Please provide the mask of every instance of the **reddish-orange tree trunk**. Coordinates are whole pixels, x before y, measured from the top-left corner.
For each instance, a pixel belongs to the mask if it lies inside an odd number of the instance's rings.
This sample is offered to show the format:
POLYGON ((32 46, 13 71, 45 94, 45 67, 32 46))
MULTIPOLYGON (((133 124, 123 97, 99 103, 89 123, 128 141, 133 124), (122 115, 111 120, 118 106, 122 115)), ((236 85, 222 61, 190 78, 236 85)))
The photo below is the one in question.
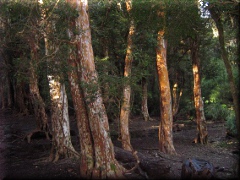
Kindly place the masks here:
POLYGON ((75 111, 77 124, 79 132, 79 139, 81 152, 80 167, 80 173, 81 177, 86 178, 88 178, 92 176, 92 174, 94 166, 94 152, 93 147, 92 136, 90 132, 90 126, 88 120, 88 116, 86 106, 84 100, 83 93, 81 88, 79 85, 80 81, 77 72, 77 66, 75 61, 76 57, 76 56, 71 50, 70 55, 68 62, 72 70, 68 72, 68 76, 71 92, 74 108, 75 111))
POLYGON ((172 92, 172 96, 173 100, 172 98, 173 103, 172 104, 173 118, 177 115, 179 107, 180 101, 182 94, 182 89, 179 89, 178 84, 176 81, 173 85, 172 92))
MULTIPOLYGON (((86 132, 91 134, 91 144, 88 145, 93 151, 86 152, 86 156, 93 160, 93 169, 86 173, 87 178, 99 178, 103 179, 110 178, 118 178, 122 177, 124 169, 116 160, 114 154, 114 148, 111 140, 109 134, 109 129, 108 120, 103 102, 102 97, 98 83, 98 76, 95 67, 92 45, 91 38, 91 34, 89 25, 88 12, 88 0, 67 0, 67 2, 74 6, 79 13, 79 15, 76 19, 76 25, 77 29, 80 33, 76 37, 75 41, 77 45, 76 57, 76 63, 80 77, 81 81, 81 86, 87 111, 89 127, 90 127, 89 132, 86 132)), ((89 168, 84 168, 87 170, 89 168)), ((78 130, 81 131, 81 128, 78 130)))
POLYGON ((207 137, 208 137, 206 121, 205 120, 204 110, 204 106, 201 93, 201 87, 200 68, 200 61, 198 53, 199 53, 199 47, 198 40, 193 40, 193 42, 191 46, 191 55, 193 70, 193 75, 194 87, 193 92, 194 96, 194 100, 196 115, 197 128, 198 134, 196 139, 194 141, 202 144, 207 144, 207 137))
POLYGON ((159 145, 160 151, 161 151, 168 154, 176 154, 175 147, 174 149, 173 142, 173 138, 172 127, 173 121, 172 106, 171 93, 170 89, 168 73, 167 66, 167 54, 166 56, 167 48, 167 43, 165 39, 164 38, 164 30, 162 30, 158 32, 158 37, 157 39, 158 43, 156 52, 157 54, 156 62, 159 82, 160 100, 160 108, 161 116, 159 128, 159 145))
MULTIPOLYGON (((129 32, 127 40, 127 50, 125 60, 124 76, 125 80, 123 90, 122 101, 120 113, 120 125, 121 137, 122 145, 123 149, 131 151, 132 149, 130 141, 129 124, 129 117, 131 110, 130 104, 131 96, 131 87, 130 83, 132 64, 133 59, 132 50, 132 44, 133 44, 132 40, 134 33, 134 24, 133 20, 131 20, 130 25, 129 32)), ((131 0, 126 0, 126 4, 128 13, 130 13, 132 7, 131 2, 132 4, 131 0)))

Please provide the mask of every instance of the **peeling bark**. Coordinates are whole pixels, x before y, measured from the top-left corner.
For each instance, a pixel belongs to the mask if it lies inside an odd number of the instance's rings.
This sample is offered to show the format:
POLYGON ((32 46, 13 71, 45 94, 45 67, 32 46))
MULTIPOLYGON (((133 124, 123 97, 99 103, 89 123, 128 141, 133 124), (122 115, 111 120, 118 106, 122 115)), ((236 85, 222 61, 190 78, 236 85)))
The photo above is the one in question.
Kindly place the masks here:
MULTIPOLYGON (((85 104, 82 90, 80 86, 80 81, 79 76, 77 72, 78 68, 77 67, 77 63, 75 62, 76 58, 76 52, 75 54, 73 48, 71 48, 69 53, 69 57, 68 62, 71 69, 68 73, 68 78, 70 86, 73 103, 76 116, 77 125, 79 132, 79 139, 81 152, 80 169, 80 173, 81 177, 86 178, 88 178, 92 176, 93 169, 94 165, 94 154, 92 138, 90 130, 90 128, 88 120, 88 116, 86 106, 85 104)), ((73 35, 72 34, 69 29, 69 38, 74 39, 73 35)))
MULTIPOLYGON (((50 92, 51 104, 51 111, 52 133, 52 147, 50 156, 50 160, 55 162, 61 157, 68 158, 75 157, 79 157, 79 154, 75 150, 72 144, 71 140, 70 131, 70 127, 68 109, 68 100, 65 88, 65 84, 60 81, 63 76, 62 72, 57 69, 59 65, 58 61, 54 60, 53 62, 56 66, 53 70, 54 74, 48 74, 48 80, 50 92)), ((45 54, 48 58, 53 51, 59 50, 55 43, 51 41, 49 41, 48 34, 55 30, 51 24, 55 24, 52 21, 49 25, 48 23, 43 34, 44 35, 45 49, 45 54)), ((45 19, 45 13, 46 12, 42 11, 42 18, 45 19)), ((53 60, 49 58, 48 61, 53 61, 53 60)))
POLYGON ((68 0, 66 1, 75 8, 76 8, 79 13, 79 17, 77 17, 75 22, 77 29, 81 33, 77 35, 75 40, 77 49, 76 56, 76 64, 79 68, 78 71, 81 82, 81 86, 85 102, 87 109, 88 121, 90 129, 92 144, 87 146, 93 146, 93 154, 86 152, 90 157, 93 161, 93 170, 85 175, 89 178, 99 179, 114 178, 119 178, 123 177, 123 173, 124 169, 117 161, 114 156, 114 150, 112 142, 109 135, 109 126, 105 108, 103 104, 103 100, 98 83, 98 76, 95 67, 92 45, 91 40, 91 34, 89 25, 88 12, 88 0, 74 0, 72 1, 68 0))
POLYGON ((73 146, 71 141, 70 130, 69 120, 68 109, 68 102, 64 84, 59 83, 60 78, 56 76, 52 76, 48 75, 49 84, 50 88, 51 104, 51 110, 52 132, 52 153, 55 152, 54 155, 54 159, 52 154, 51 153, 50 160, 57 161, 59 158, 61 156, 65 158, 73 157, 77 157, 78 155, 73 146))
POLYGON ((158 43, 156 52, 157 54, 156 60, 158 76, 159 84, 159 89, 161 98, 160 101, 160 108, 161 116, 159 128, 159 147, 160 151, 161 151, 168 154, 176 154, 175 147, 174 149, 173 142, 173 138, 172 127, 173 123, 172 104, 171 93, 170 89, 168 73, 167 66, 167 61, 166 63, 167 58, 166 54, 167 50, 167 43, 165 39, 164 38, 164 30, 160 30, 158 33, 158 37, 157 39, 158 43))
POLYGON ((208 135, 206 122, 204 112, 204 106, 201 93, 201 87, 200 68, 200 61, 198 53, 199 51, 199 45, 197 40, 196 40, 192 43, 191 50, 191 55, 193 70, 194 89, 193 90, 194 97, 194 101, 196 113, 196 118, 197 128, 198 134, 196 140, 195 138, 195 143, 207 144, 208 139, 208 135))

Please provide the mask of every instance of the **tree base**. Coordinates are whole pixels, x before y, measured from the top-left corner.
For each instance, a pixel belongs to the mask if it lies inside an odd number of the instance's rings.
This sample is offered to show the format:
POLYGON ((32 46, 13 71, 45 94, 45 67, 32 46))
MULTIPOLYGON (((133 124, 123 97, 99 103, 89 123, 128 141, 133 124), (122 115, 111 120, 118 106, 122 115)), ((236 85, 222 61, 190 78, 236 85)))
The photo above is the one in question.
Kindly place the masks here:
POLYGON ((24 138, 24 139, 27 139, 28 144, 29 143, 31 143, 31 138, 35 138, 37 139, 45 137, 47 140, 50 140, 52 136, 50 136, 52 135, 48 133, 50 132, 43 131, 37 128, 37 129, 34 130, 27 134, 24 138))
MULTIPOLYGON (((168 176, 170 171, 170 167, 167 163, 162 160, 164 159, 160 159, 149 157, 141 153, 137 152, 137 155, 139 159, 139 168, 135 168, 136 172, 142 176, 146 178, 150 177, 148 178, 158 179, 162 177, 163 178, 168 176)), ((130 169, 134 167, 137 164, 136 159, 131 152, 117 147, 114 147, 115 151, 115 157, 126 169, 130 169)))

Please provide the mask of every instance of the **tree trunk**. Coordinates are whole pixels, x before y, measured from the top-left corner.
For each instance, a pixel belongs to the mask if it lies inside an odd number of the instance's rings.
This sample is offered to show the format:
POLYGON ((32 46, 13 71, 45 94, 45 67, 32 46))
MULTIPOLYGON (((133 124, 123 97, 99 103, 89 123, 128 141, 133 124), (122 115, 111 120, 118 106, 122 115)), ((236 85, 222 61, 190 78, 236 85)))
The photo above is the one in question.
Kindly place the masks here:
POLYGON ((32 33, 29 38, 28 41, 31 52, 31 59, 29 63, 29 83, 30 99, 33 106, 34 114, 36 119, 37 125, 37 129, 28 135, 28 141, 30 144, 30 141, 32 134, 38 131, 42 131, 45 132, 47 140, 48 138, 49 140, 48 131, 49 131, 48 126, 48 120, 47 115, 45 109, 45 104, 40 94, 38 84, 38 77, 36 72, 38 57, 38 43, 37 39, 36 32, 32 32, 32 33))
MULTIPOLYGON (((123 94, 121 107, 120 114, 120 122, 121 140, 123 149, 131 151, 130 135, 129 130, 129 117, 131 110, 130 104, 131 96, 131 84, 130 86, 131 71, 133 58, 132 51, 132 44, 133 44, 132 40, 134 33, 134 22, 135 21, 131 20, 130 25, 129 32, 127 40, 127 51, 125 59, 125 63, 124 74, 125 81, 123 89, 123 94)), ((126 4, 128 13, 130 13, 132 7, 131 2, 132 4, 131 0, 126 0, 126 4)))
POLYGON ((209 9, 211 16, 213 19, 216 25, 218 32, 219 41, 221 52, 222 58, 224 62, 227 73, 230 86, 230 90, 232 95, 236 121, 236 125, 238 133, 239 138, 240 136, 240 105, 239 96, 234 79, 234 78, 231 65, 228 58, 228 54, 225 48, 224 35, 223 26, 221 20, 220 14, 218 13, 214 7, 209 8, 209 9))
POLYGON ((204 110, 204 106, 201 93, 201 87, 200 68, 200 61, 198 53, 199 51, 199 47, 198 40, 194 40, 194 41, 191 46, 191 55, 193 70, 194 90, 193 88, 194 100, 196 114, 196 118, 197 128, 198 133, 197 138, 194 139, 195 143, 207 144, 207 140, 208 136, 207 127, 205 119, 204 110))
POLYGON ((173 114, 173 118, 174 120, 178 112, 180 101, 182 94, 182 89, 179 90, 178 85, 178 84, 179 83, 175 82, 172 89, 172 95, 173 99, 171 100, 173 100, 172 109, 173 114))
POLYGON ((53 160, 53 157, 51 153, 50 160, 58 161, 56 160, 58 160, 61 155, 65 158, 73 157, 78 155, 78 154, 75 150, 71 142, 70 129, 69 121, 68 108, 68 102, 64 84, 59 83, 60 78, 56 76, 52 76, 48 75, 49 84, 50 88, 51 104, 51 110, 52 132, 52 154, 55 150, 55 156, 53 160))
POLYGON ((109 135, 109 126, 105 108, 103 104, 103 100, 98 83, 98 76, 95 67, 92 45, 91 40, 91 34, 89 25, 88 12, 88 0, 68 0, 66 1, 75 7, 79 13, 79 15, 76 19, 76 23, 77 29, 80 33, 76 36, 77 52, 76 65, 80 68, 78 71, 80 75, 81 81, 81 85, 83 92, 85 103, 87 107, 88 121, 90 129, 91 139, 92 143, 87 145, 93 147, 93 155, 90 151, 86 152, 86 156, 95 161, 92 162, 93 166, 93 170, 85 175, 89 178, 99 179, 114 178, 121 178, 123 175, 124 169, 117 161, 114 156, 114 150, 112 142, 109 135))
POLYGON ((142 78, 142 105, 141 103, 142 114, 145 121, 149 121, 150 120, 151 122, 152 118, 151 120, 148 110, 148 102, 147 104, 148 100, 148 95, 147 84, 148 86, 146 79, 147 78, 142 78))
POLYGON ((28 109, 25 103, 25 97, 24 93, 25 94, 24 90, 25 88, 24 89, 25 83, 23 82, 17 82, 15 86, 16 86, 15 95, 16 93, 15 101, 14 101, 16 104, 19 112, 20 113, 23 115, 28 115, 28 109))
POLYGON ((12 93, 11 88, 11 84, 10 75, 8 74, 6 78, 7 83, 6 81, 7 87, 7 107, 10 108, 12 107, 13 99, 12 95, 11 91, 12 93))
POLYGON ((86 106, 84 100, 83 93, 81 88, 79 85, 80 81, 77 72, 77 66, 75 60, 75 55, 71 50, 68 62, 72 70, 68 72, 68 76, 71 92, 74 108, 76 116, 77 125, 79 132, 79 138, 81 153, 80 170, 80 174, 82 178, 90 178, 93 171, 94 163, 94 149, 92 140, 92 136, 90 132, 90 126, 88 120, 88 116, 86 106))
POLYGON ((168 154, 176 154, 175 147, 174 149, 173 142, 173 135, 172 131, 173 119, 172 108, 172 104, 169 81, 167 65, 167 43, 165 39, 164 38, 164 30, 162 30, 158 32, 158 36, 157 41, 158 41, 157 50, 156 49, 157 56, 156 60, 158 76, 159 84, 159 89, 161 98, 160 99, 160 108, 161 116, 159 128, 159 145, 160 151, 161 151, 168 154))
MULTIPOLYGON (((60 81, 63 76, 61 69, 59 71, 59 63, 57 60, 53 60, 49 58, 48 60, 49 62, 53 61, 54 65, 53 70, 54 74, 48 74, 48 80, 50 92, 51 102, 51 111, 52 133, 52 148, 50 156, 50 160, 55 162, 61 157, 68 158, 73 157, 77 157, 79 156, 72 145, 70 133, 69 115, 68 112, 68 100, 65 88, 65 84, 60 81)), ((48 34, 55 30, 54 29, 51 24, 55 22, 51 22, 46 25, 45 31, 43 32, 45 45, 45 54, 48 58, 53 51, 57 51, 58 49, 54 43, 49 41, 48 34)), ((46 12, 42 11, 42 18, 45 18, 45 13, 46 12)), ((39 2, 41 6, 42 2, 39 2)))
POLYGON ((4 94, 5 94, 4 88, 5 90, 3 83, 4 85, 3 81, 0 81, 0 95, 1 105, 1 109, 5 109, 5 105, 6 103, 4 94))

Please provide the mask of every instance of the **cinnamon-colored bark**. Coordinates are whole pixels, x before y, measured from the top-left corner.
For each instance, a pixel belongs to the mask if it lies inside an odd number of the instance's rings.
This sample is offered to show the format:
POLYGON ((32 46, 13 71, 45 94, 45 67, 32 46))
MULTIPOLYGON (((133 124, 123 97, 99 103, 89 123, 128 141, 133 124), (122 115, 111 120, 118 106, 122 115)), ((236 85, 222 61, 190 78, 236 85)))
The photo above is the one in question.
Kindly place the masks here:
MULTIPOLYGON (((132 40, 134 33, 134 21, 132 20, 131 19, 129 31, 127 39, 127 50, 125 60, 124 74, 124 78, 126 79, 123 89, 122 101, 120 113, 120 122, 121 140, 123 149, 131 151, 130 135, 129 130, 129 117, 131 110, 130 102, 131 98, 131 87, 130 82, 132 65, 133 57, 132 52, 132 48, 133 44, 132 40)), ((126 5, 128 13, 130 13, 132 7, 131 3, 133 2, 130 0, 126 0, 126 5)))
POLYGON ((194 40, 191 47, 191 55, 193 70, 193 75, 194 87, 193 92, 194 96, 194 100, 196 115, 197 130, 198 132, 197 138, 195 140, 196 143, 207 144, 208 139, 208 135, 206 122, 204 112, 204 106, 201 93, 201 87, 200 68, 200 61, 198 53, 199 53, 199 45, 197 40, 194 40))
POLYGON ((175 147, 174 149, 173 142, 173 138, 172 127, 173 121, 171 93, 170 89, 168 73, 167 64, 167 58, 166 54, 167 50, 167 43, 165 39, 164 38, 164 30, 160 30, 158 33, 158 37, 157 39, 158 43, 156 52, 157 54, 156 62, 157 66, 158 77, 159 83, 159 89, 161 98, 160 99, 160 108, 161 116, 159 128, 159 147, 160 151, 161 151, 168 154, 176 154, 175 147))
POLYGON ((81 86, 87 111, 89 127, 90 127, 91 140, 91 144, 87 144, 92 147, 93 152, 86 152, 86 156, 93 160, 93 169, 88 169, 92 172, 86 173, 87 178, 101 179, 112 178, 121 178, 123 175, 124 169, 117 161, 114 156, 114 150, 112 142, 109 136, 109 126, 105 108, 103 104, 103 100, 98 83, 98 76, 95 67, 92 45, 91 38, 91 34, 89 25, 88 10, 88 0, 68 0, 66 1, 75 8, 76 8, 79 14, 75 21, 77 29, 81 33, 77 35, 75 41, 77 46, 76 55, 76 63, 77 67, 79 67, 78 71, 81 82, 81 86))
MULTIPOLYGON (((69 50, 71 51, 70 52, 68 62, 71 69, 72 70, 68 72, 68 76, 71 92, 74 108, 76 116, 77 125, 79 130, 79 139, 81 150, 80 172, 81 177, 86 178, 87 178, 91 177, 92 171, 93 173, 94 163, 94 153, 93 146, 92 137, 88 120, 88 116, 86 106, 85 104, 82 90, 80 86, 80 82, 79 77, 77 71, 77 63, 75 62, 76 58, 76 55, 74 51, 74 47, 69 50)), ((69 38, 73 39, 72 33, 69 33, 69 38)))

